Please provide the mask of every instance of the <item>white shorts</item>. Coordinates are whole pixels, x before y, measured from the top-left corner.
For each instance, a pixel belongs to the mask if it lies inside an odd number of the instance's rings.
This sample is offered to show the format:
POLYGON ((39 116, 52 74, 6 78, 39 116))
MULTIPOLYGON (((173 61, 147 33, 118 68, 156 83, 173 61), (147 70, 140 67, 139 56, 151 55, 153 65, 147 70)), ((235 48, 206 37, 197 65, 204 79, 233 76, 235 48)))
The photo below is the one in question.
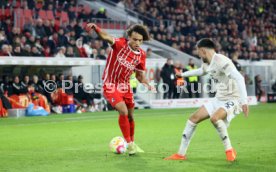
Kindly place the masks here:
POLYGON ((241 112, 241 105, 238 100, 221 101, 216 98, 213 98, 211 101, 205 104, 204 105, 210 117, 220 108, 222 108, 226 111, 227 115, 226 119, 224 121, 227 127, 229 126, 232 119, 241 112))

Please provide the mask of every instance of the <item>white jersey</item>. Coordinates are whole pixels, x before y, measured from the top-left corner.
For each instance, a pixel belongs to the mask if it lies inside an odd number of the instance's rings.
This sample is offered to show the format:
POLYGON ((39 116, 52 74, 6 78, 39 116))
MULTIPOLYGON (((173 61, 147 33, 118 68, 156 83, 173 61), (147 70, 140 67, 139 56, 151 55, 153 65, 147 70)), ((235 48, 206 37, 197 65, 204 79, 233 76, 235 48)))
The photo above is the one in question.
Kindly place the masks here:
POLYGON ((216 52, 213 56, 212 60, 209 65, 205 63, 202 64, 202 68, 204 73, 208 73, 214 80, 216 87, 216 98, 221 101, 226 101, 236 99, 240 99, 240 96, 236 81, 230 78, 230 74, 233 69, 235 69, 235 67, 231 60, 227 57, 221 54, 216 54, 216 52))

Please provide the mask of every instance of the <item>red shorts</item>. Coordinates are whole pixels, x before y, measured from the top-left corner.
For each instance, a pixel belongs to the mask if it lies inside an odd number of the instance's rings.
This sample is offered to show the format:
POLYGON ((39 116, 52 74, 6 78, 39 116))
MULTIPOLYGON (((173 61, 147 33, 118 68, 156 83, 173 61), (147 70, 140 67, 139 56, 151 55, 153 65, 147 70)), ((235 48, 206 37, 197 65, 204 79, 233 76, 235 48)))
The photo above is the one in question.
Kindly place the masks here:
POLYGON ((104 86, 103 89, 103 94, 105 98, 111 105, 113 107, 120 102, 125 102, 126 105, 128 109, 134 108, 135 105, 134 100, 133 93, 131 89, 129 87, 125 89, 122 89, 115 86, 116 87, 110 87, 104 86))

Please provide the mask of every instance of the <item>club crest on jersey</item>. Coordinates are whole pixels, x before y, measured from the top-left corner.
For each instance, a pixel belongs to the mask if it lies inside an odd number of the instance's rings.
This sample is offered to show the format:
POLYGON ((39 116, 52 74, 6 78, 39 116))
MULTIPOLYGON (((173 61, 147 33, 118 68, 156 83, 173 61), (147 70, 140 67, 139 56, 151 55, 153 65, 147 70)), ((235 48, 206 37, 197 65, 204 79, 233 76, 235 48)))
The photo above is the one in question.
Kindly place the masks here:
POLYGON ((135 65, 134 65, 121 56, 118 56, 118 62, 124 66, 131 70, 134 70, 135 69, 135 65))

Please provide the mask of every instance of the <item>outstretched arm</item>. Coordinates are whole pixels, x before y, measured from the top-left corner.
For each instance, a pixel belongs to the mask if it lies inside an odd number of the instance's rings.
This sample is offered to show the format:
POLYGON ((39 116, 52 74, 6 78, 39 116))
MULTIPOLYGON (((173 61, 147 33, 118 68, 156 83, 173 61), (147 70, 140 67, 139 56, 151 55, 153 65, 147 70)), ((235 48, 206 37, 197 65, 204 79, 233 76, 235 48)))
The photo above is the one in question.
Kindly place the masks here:
POLYGON ((114 43, 114 37, 113 37, 99 27, 95 24, 93 23, 89 23, 85 26, 87 27, 85 28, 87 32, 88 32, 92 30, 96 30, 95 31, 97 34, 102 40, 106 41, 111 45, 115 44, 114 43))
POLYGON ((155 92, 156 90, 154 86, 151 86, 145 76, 143 71, 140 71, 136 70, 136 77, 138 81, 148 88, 148 90, 155 92))
POLYGON ((194 70, 188 71, 187 71, 183 73, 179 74, 176 74, 177 77, 184 77, 197 76, 201 76, 205 74, 205 73, 202 67, 194 70))

